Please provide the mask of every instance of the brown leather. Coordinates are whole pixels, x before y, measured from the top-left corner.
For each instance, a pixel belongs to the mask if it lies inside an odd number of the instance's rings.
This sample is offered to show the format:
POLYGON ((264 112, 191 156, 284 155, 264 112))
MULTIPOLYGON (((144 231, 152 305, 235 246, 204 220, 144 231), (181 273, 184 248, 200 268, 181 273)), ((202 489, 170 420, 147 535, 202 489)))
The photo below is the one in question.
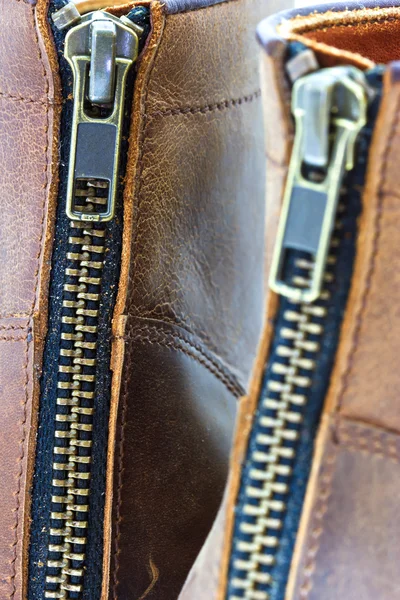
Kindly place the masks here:
POLYGON ((399 351, 397 334, 399 281, 396 267, 399 257, 395 239, 400 220, 397 199, 398 176, 396 164, 400 141, 398 123, 400 106, 399 63, 393 63, 388 69, 385 78, 384 96, 369 157, 369 170, 363 208, 352 289, 325 411, 325 425, 319 435, 317 451, 303 515, 291 577, 288 600, 315 600, 323 595, 328 600, 336 598, 333 589, 345 600, 356 598, 391 600, 397 596, 400 583, 398 563, 400 557, 396 528, 398 508, 397 498, 400 492, 399 447, 399 400, 396 391, 400 382, 397 361, 399 351))
MULTIPOLYGON (((400 487, 399 452, 399 414, 397 358, 399 354, 397 330, 399 325, 396 233, 399 227, 397 158, 399 149, 400 63, 392 63, 386 72, 383 99, 369 155, 369 166, 359 230, 355 269, 335 366, 316 444, 313 464, 285 600, 359 600, 389 600, 397 597, 400 584, 398 565, 400 556, 399 552, 397 522, 400 487)), ((305 42, 304 31, 309 27, 307 43, 315 49, 322 64, 358 63, 364 60, 352 54, 347 57, 339 47, 354 52, 356 42, 346 43, 354 21, 363 19, 363 28, 371 30, 391 27, 388 23, 377 21, 378 9, 358 11, 354 4, 354 15, 336 10, 288 20, 291 14, 277 17, 272 33, 270 24, 261 28, 260 35, 268 54, 266 64, 273 62, 283 43, 282 35, 305 42), (320 46, 332 39, 330 25, 332 19, 351 25, 335 30, 336 49, 320 46), (314 36, 311 22, 318 31, 314 36)), ((261 370, 256 370, 249 398, 249 412, 238 429, 236 447, 246 447, 249 418, 258 398, 261 370)), ((283 112, 267 100, 266 107, 271 126, 283 112)), ((282 65, 277 64, 273 80, 280 82, 280 98, 285 96, 282 65)), ((238 487, 233 484, 231 500, 227 507, 227 523, 235 505, 238 487)), ((230 553, 232 526, 226 532, 225 552, 230 553)), ((380 58, 373 48, 376 34, 372 33, 369 57, 380 58)), ((222 576, 220 600, 226 587, 226 561, 222 576)), ((260 360, 266 362, 265 344, 261 349, 260 360)))
POLYGON ((59 109, 58 87, 53 73, 54 57, 50 48, 45 52, 45 45, 35 24, 35 18, 42 19, 43 2, 35 9, 33 2, 1 0, 0 5, 0 175, 1 182, 0 239, 0 537, 0 598, 18 600, 24 597, 26 582, 26 558, 28 541, 29 489, 34 450, 38 381, 46 322, 48 263, 51 247, 51 227, 57 178, 55 166, 57 150, 53 137, 53 127, 57 128, 59 109))
POLYGON ((124 260, 114 333, 126 342, 115 354, 122 384, 119 402, 115 436, 111 439, 110 458, 114 450, 114 489, 110 579, 104 586, 109 598, 151 598, 175 600, 218 511, 224 487, 237 398, 247 384, 261 326, 263 289, 262 264, 264 204, 262 115, 254 28, 259 18, 268 11, 268 0, 239 0, 174 15, 156 16, 156 31, 149 45, 155 56, 142 67, 142 78, 136 81, 136 102, 142 113, 131 139, 131 154, 128 167, 128 212, 132 208, 125 230, 124 260))
MULTIPOLYGON (((226 581, 236 499, 240 481, 240 476, 247 445, 247 440, 260 391, 262 375, 264 371, 272 334, 272 321, 276 308, 276 295, 268 291, 265 308, 265 324, 254 365, 249 395, 241 400, 236 427, 235 443, 231 455, 230 474, 226 500, 202 553, 192 570, 182 594, 179 600, 226 600, 226 581)), ((268 103, 268 115, 273 111, 274 119, 265 119, 265 133, 267 164, 267 172, 266 239, 264 256, 266 272, 268 271, 271 260, 290 152, 292 144, 293 130, 289 107, 289 89, 284 78, 285 43, 278 40, 271 47, 269 56, 263 56, 261 73, 264 104, 268 103)))

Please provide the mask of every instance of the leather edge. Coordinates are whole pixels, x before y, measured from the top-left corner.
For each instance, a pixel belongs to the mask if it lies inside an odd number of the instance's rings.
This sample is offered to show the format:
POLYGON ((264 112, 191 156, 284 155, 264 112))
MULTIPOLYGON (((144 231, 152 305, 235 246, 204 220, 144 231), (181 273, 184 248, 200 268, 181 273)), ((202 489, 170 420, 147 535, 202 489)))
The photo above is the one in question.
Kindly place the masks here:
MULTIPOLYGON (((278 295, 267 288, 266 293, 265 321, 251 377, 248 396, 241 399, 238 409, 235 438, 231 456, 230 473, 227 489, 227 495, 224 539, 217 596, 216 600, 225 600, 234 527, 236 501, 240 488, 241 471, 246 452, 254 415, 261 390, 263 376, 273 337, 274 327, 274 318, 278 308, 279 300, 278 295)), ((292 133, 293 129, 290 110, 286 107, 287 101, 287 83, 285 77, 284 63, 286 51, 286 43, 283 39, 278 41, 267 48, 267 58, 272 64, 270 76, 273 77, 282 111, 282 128, 285 132, 282 150, 282 156, 283 162, 278 163, 267 155, 267 166, 269 161, 274 167, 282 170, 284 175, 280 192, 280 197, 273 197, 270 207, 267 201, 266 224, 267 246, 265 261, 265 273, 269 271, 277 228, 277 211, 281 205, 293 138, 292 133)), ((263 113, 268 116, 269 81, 261 69, 263 94, 267 102, 263 113)), ((267 200, 270 196, 267 188, 267 200)))
POLYGON ((43 218, 43 229, 37 273, 37 287, 31 317, 33 336, 32 376, 33 383, 32 412, 31 420, 29 429, 26 496, 24 500, 24 531, 22 551, 22 598, 27 597, 28 583, 28 570, 30 531, 31 492, 35 464, 36 436, 40 395, 40 381, 47 330, 48 306, 48 292, 50 280, 51 266, 59 177, 59 131, 62 105, 61 86, 57 55, 47 17, 49 0, 39 0, 31 4, 34 17, 38 47, 47 81, 47 169, 48 174, 45 186, 46 197, 43 218))
POLYGON ((121 382, 124 360, 124 335, 127 318, 124 313, 125 309, 131 258, 134 201, 138 184, 138 165, 140 158, 142 137, 145 121, 146 86, 148 82, 162 36, 165 20, 163 5, 157 0, 132 3, 132 5, 147 5, 151 7, 152 32, 141 57, 136 80, 132 111, 135 116, 132 121, 130 136, 124 195, 124 217, 121 270, 118 293, 113 319, 112 334, 111 366, 113 371, 106 473, 106 491, 104 521, 103 576, 101 600, 107 600, 109 594, 112 532, 112 515, 114 472, 115 448, 117 429, 117 421, 121 382))

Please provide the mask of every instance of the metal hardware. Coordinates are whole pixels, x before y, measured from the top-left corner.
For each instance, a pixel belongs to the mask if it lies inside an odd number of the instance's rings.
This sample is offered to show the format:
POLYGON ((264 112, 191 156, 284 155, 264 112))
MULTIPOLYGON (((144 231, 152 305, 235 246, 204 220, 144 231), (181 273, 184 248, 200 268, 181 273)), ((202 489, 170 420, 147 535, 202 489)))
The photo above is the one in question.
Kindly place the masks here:
POLYGON ((287 61, 286 66, 286 70, 292 83, 293 83, 301 77, 303 77, 308 74, 319 69, 319 65, 314 52, 310 49, 306 49, 287 61))
POLYGON ((105 222, 113 219, 117 186, 117 182, 126 79, 129 69, 137 58, 139 38, 135 31, 110 14, 99 11, 82 17, 79 24, 68 32, 65 41, 65 56, 72 68, 74 79, 74 105, 67 196, 67 213, 70 218, 75 220, 105 222), (94 205, 83 202, 77 190, 92 180, 100 181, 108 191, 107 203, 94 205))
POLYGON ((98 20, 93 23, 91 29, 92 42, 91 49, 90 75, 89 90, 89 99, 93 104, 104 105, 111 104, 113 100, 116 64, 115 65, 116 51, 116 37, 117 35, 115 23, 102 20, 98 20))
POLYGON ((319 71, 300 79, 294 84, 292 107, 296 125, 296 134, 272 264, 269 285, 275 292, 296 301, 311 302, 319 297, 335 220, 339 195, 345 172, 353 169, 355 146, 358 134, 366 123, 369 91, 363 73, 354 67, 338 67, 319 71), (313 265, 309 285, 305 288, 286 282, 284 272, 286 259, 290 250, 301 250, 307 253, 313 265))
POLYGON ((81 19, 81 15, 76 6, 73 2, 70 2, 52 15, 52 19, 56 27, 60 30, 66 29, 67 28, 78 23, 81 19))

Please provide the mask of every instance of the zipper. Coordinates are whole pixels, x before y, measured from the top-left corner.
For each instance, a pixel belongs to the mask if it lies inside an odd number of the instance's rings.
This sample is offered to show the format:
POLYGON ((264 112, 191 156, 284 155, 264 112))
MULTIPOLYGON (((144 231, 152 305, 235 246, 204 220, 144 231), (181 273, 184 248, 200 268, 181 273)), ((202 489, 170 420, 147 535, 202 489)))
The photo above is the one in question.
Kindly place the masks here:
POLYGON ((111 320, 118 281, 121 247, 122 183, 127 146, 124 138, 130 118, 126 91, 132 100, 132 69, 149 28, 149 10, 140 6, 121 18, 98 10, 82 16, 73 2, 59 8, 54 0, 52 17, 56 42, 62 57, 61 67, 65 102, 63 136, 61 140, 61 177, 51 282, 49 327, 41 389, 37 452, 33 488, 29 599, 86 598, 100 597, 102 527, 95 523, 103 521, 108 415, 111 376, 110 367, 111 320), (72 72, 72 90, 67 86, 72 72))
MULTIPOLYGON (((295 137, 269 280, 270 288, 279 295, 279 306, 275 320, 274 334, 259 401, 254 417, 237 500, 226 596, 227 600, 284 600, 286 586, 312 458, 314 441, 338 342, 338 337, 351 279, 359 214, 369 146, 380 100, 382 67, 365 74, 354 67, 345 66, 317 70, 295 80, 292 94, 292 111, 295 122, 295 137)), ((300 53, 305 51, 309 62, 309 50, 293 45, 298 66, 300 53)))

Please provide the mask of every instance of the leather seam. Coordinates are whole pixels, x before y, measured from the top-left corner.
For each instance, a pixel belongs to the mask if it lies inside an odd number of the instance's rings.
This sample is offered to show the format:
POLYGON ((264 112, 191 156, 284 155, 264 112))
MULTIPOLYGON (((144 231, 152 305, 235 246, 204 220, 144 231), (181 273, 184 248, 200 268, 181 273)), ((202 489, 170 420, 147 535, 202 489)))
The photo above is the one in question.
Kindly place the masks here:
POLYGON ((203 366, 221 381, 230 392, 238 398, 244 395, 245 391, 236 378, 225 369, 214 359, 205 353, 201 347, 190 342, 178 334, 173 334, 160 331, 155 327, 146 326, 135 330, 130 335, 122 336, 124 340, 134 341, 136 339, 158 345, 161 347, 171 348, 181 352, 190 357, 203 366), (163 335, 164 339, 155 336, 163 335))
MULTIPOLYGON (((21 96, 10 94, 6 92, 0 92, 0 98, 4 98, 27 103, 40 105, 47 106, 53 106, 63 104, 59 103, 49 100, 51 99, 44 100, 21 96)), ((24 2, 24 0, 16 0, 20 1, 24 2)))
MULTIPOLYGON (((12 588, 9 599, 14 598, 17 590, 15 582, 17 553, 19 538, 18 531, 19 521, 21 482, 23 471, 23 461, 25 454, 26 426, 27 415, 28 391, 29 373, 28 369, 29 359, 29 346, 31 339, 27 338, 26 349, 26 358, 24 366, 25 376, 25 381, 24 388, 25 396, 23 410, 23 419, 21 425, 21 438, 19 443, 20 453, 18 459, 17 488, 15 494, 15 522, 13 528, 15 532, 14 541, 12 545, 13 549, 13 557, 11 561, 12 576, 10 581, 12 588)), ((44 195, 42 207, 41 232, 38 245, 39 249, 35 258, 37 265, 34 275, 35 284, 31 309, 31 316, 35 307, 39 278, 40 263, 39 259, 41 254, 44 231, 46 192, 48 181, 48 173, 49 163, 47 156, 49 145, 49 106, 47 103, 46 108, 46 124, 44 134, 46 138, 46 142, 44 148, 44 155, 46 158, 46 163, 43 171, 45 175, 45 180, 42 187, 44 191, 44 195)), ((45 92, 48 98, 50 86, 42 52, 40 46, 38 34, 35 21, 35 7, 30 4, 33 28, 37 45, 38 56, 41 63, 46 84, 45 92)))
POLYGON ((400 16, 394 16, 386 17, 382 15, 381 19, 380 17, 371 20, 367 18, 357 22, 353 23, 346 23, 345 21, 341 22, 316 26, 310 25, 306 25, 302 28, 293 33, 301 34, 311 33, 345 27, 348 28, 356 28, 361 27, 365 25, 372 25, 380 23, 397 22, 400 20, 400 16))
POLYGON ((11 577, 10 581, 12 588, 12 590, 9 596, 10 599, 14 598, 17 590, 15 582, 16 572, 17 548, 19 540, 18 530, 19 522, 19 512, 21 504, 20 497, 21 485, 21 481, 23 470, 23 460, 25 455, 25 451, 24 447, 26 435, 27 408, 28 398, 28 391, 29 373, 28 369, 29 357, 29 344, 28 335, 26 337, 25 361, 23 367, 23 371, 25 374, 24 390, 23 413, 21 424, 21 438, 19 442, 19 454, 18 461, 19 469, 17 475, 17 489, 14 494, 15 498, 15 507, 12 512, 15 512, 15 521, 12 528, 14 531, 14 540, 11 546, 13 554, 12 559, 10 562, 11 572, 11 577))
POLYGON ((353 335, 351 346, 349 351, 347 364, 341 380, 341 389, 338 395, 337 408, 338 413, 343 401, 344 397, 349 385, 350 375, 353 367, 356 351, 366 309, 372 285, 372 281, 376 265, 376 261, 379 250, 381 227, 382 212, 384 197, 383 188, 389 161, 391 154, 390 150, 396 131, 399 122, 400 100, 400 96, 397 101, 396 107, 390 133, 385 147, 384 156, 379 183, 377 191, 378 201, 376 209, 374 229, 374 235, 372 245, 372 249, 359 310, 355 318, 356 323, 353 335))
MULTIPOLYGON (((356 318, 356 325, 345 371, 342 377, 342 388, 338 395, 337 412, 339 410, 349 383, 349 378, 353 364, 365 310, 367 305, 369 293, 376 263, 376 259, 379 248, 383 199, 382 190, 389 160, 391 143, 395 135, 399 119, 400 97, 397 102, 391 129, 385 149, 380 180, 377 193, 379 199, 376 210, 373 246, 364 287, 360 309, 356 318)), ((334 467, 332 467, 331 475, 326 482, 326 486, 320 488, 318 498, 326 498, 318 510, 318 501, 313 508, 314 520, 314 525, 309 538, 316 541, 308 549, 306 556, 309 560, 305 562, 303 570, 303 582, 300 588, 300 600, 308 600, 317 561, 320 538, 324 530, 324 519, 333 479, 334 467)), ((337 455, 336 451, 329 456, 337 455)), ((320 477, 322 482, 324 478, 320 477)))
MULTIPOLYGON (((115 561, 111 593, 113 596, 113 600, 118 600, 119 570, 120 565, 119 561, 121 530, 120 526, 122 521, 121 511, 122 499, 122 490, 123 486, 122 475, 124 469, 123 464, 125 453, 125 431, 126 421, 124 417, 126 413, 128 389, 128 382, 125 380, 124 391, 122 397, 121 424, 121 431, 118 446, 119 451, 117 461, 118 465, 116 515, 115 517, 116 529, 115 541, 113 549, 113 556, 115 561)), ((148 95, 149 85, 156 62, 158 52, 162 37, 157 40, 157 48, 147 78, 147 87, 144 91, 140 116, 142 117, 143 122, 138 140, 140 150, 137 159, 139 167, 137 178, 138 183, 136 192, 137 204, 136 210, 138 215, 132 217, 132 227, 135 221, 136 231, 132 234, 131 247, 133 268, 135 269, 136 265, 135 258, 136 255, 135 250, 138 228, 140 221, 140 198, 143 176, 143 160, 145 142, 147 134, 147 108, 146 104, 148 95)), ((132 352, 131 348, 127 355, 130 361, 132 352)))
POLYGON ((369 442, 368 438, 361 438, 352 441, 354 443, 340 443, 339 445, 347 451, 352 452, 357 452, 366 454, 374 456, 381 459, 389 459, 397 464, 400 464, 400 458, 397 454, 397 448, 396 451, 396 455, 381 451, 362 445, 356 447, 355 443, 369 442))
MULTIPOLYGON (((120 540, 121 536, 121 529, 122 517, 121 512, 124 464, 125 448, 125 432, 128 390, 130 381, 130 376, 125 379, 122 397, 121 424, 120 430, 118 463, 117 486, 117 498, 116 509, 115 528, 116 532, 114 550, 114 559, 115 561, 113 577, 113 599, 118 600, 118 591, 119 579, 118 575, 119 571, 120 540)), ((131 346, 128 351, 127 361, 131 364, 133 350, 131 346)))
POLYGON ((199 7, 192 9, 188 9, 176 12, 170 13, 166 12, 167 16, 169 17, 174 15, 197 12, 203 10, 212 9, 219 6, 229 4, 240 1, 241 0, 223 0, 222 2, 218 2, 214 4, 199 7))
POLYGON ((253 102, 261 97, 261 90, 259 89, 250 94, 234 99, 225 99, 219 102, 214 103, 202 106, 191 106, 160 110, 149 113, 146 116, 147 119, 151 119, 160 116, 192 115, 201 113, 206 114, 210 112, 222 111, 240 106, 244 104, 253 102))
POLYGON ((326 467, 325 472, 320 479, 320 485, 316 502, 313 508, 313 526, 308 540, 313 540, 313 543, 309 544, 304 565, 302 571, 302 581, 299 596, 301 600, 308 600, 310 592, 312 588, 312 582, 320 546, 320 540, 323 533, 326 514, 328 510, 329 499, 330 499, 338 452, 337 445, 327 456, 325 461, 326 467))

